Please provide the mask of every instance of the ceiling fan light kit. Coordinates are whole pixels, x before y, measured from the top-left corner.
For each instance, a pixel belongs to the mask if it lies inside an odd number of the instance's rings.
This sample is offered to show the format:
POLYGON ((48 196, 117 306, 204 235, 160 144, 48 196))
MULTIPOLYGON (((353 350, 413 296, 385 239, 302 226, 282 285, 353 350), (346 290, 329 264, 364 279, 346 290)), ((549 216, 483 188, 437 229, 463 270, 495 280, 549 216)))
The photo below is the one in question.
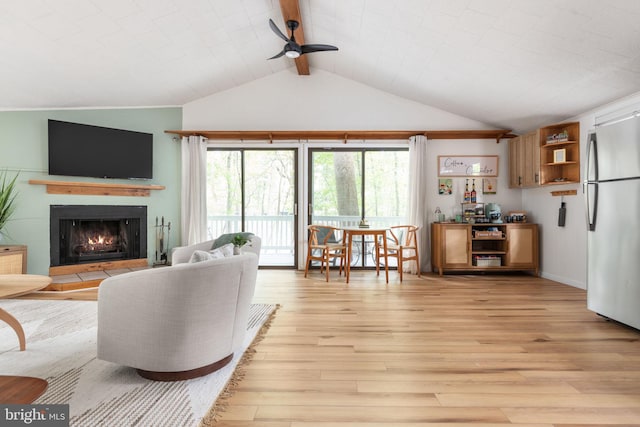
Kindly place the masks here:
POLYGON ((287 20, 286 24, 291 33, 290 38, 284 35, 276 25, 272 19, 269 19, 269 23, 270 27, 275 34, 286 42, 285 46, 281 52, 268 59, 275 59, 284 56, 293 59, 297 58, 304 54, 308 53, 326 51, 338 51, 337 47, 331 45, 321 44, 311 44, 299 45, 295 40, 294 32, 299 26, 299 22, 294 20, 287 20))
POLYGON ((301 53, 300 51, 296 50, 291 46, 288 44, 286 44, 284 49, 286 57, 294 59, 300 57, 301 53))

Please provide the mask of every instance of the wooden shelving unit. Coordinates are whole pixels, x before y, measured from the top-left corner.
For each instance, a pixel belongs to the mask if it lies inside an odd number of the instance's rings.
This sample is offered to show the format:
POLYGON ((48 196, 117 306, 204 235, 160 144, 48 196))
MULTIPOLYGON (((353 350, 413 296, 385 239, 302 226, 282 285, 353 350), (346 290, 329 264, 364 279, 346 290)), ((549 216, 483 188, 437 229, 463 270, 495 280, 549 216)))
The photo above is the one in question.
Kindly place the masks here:
POLYGON ((572 122, 568 123, 556 124, 539 129, 540 159, 540 185, 557 185, 580 182, 580 127, 579 122, 572 122), (548 142, 548 137, 565 133, 566 132, 566 140, 562 140, 555 142, 548 142), (564 150, 563 161, 559 161, 554 154, 558 150, 564 150))

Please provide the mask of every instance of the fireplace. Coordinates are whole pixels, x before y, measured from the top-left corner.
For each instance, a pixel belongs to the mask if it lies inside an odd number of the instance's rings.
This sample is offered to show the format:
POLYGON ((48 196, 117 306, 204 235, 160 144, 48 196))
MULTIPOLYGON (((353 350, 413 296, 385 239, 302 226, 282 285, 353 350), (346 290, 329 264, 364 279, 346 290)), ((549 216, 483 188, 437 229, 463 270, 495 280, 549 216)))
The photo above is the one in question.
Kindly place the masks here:
POLYGON ((147 206, 80 205, 51 205, 50 210, 50 232, 51 266, 58 266, 111 261, 147 258, 147 206))

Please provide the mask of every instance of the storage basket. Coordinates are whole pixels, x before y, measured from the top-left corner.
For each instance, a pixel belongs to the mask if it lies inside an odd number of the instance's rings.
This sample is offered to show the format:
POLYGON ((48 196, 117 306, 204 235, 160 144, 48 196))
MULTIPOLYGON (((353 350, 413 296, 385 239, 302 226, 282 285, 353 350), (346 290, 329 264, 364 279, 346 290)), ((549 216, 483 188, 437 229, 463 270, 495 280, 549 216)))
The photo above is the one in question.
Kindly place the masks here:
POLYGON ((501 266, 501 258, 497 257, 477 257, 475 258, 476 266, 481 267, 497 267, 501 266))

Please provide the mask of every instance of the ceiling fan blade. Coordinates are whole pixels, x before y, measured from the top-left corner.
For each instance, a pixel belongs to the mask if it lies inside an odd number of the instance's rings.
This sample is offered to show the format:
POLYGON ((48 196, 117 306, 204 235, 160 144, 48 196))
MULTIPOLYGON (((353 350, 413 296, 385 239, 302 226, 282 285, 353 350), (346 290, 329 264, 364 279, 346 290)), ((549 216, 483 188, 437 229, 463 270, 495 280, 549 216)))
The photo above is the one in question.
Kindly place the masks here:
POLYGON ((302 55, 303 54, 314 52, 325 51, 339 51, 338 47, 336 47, 331 45, 321 44, 307 44, 301 46, 302 55))
POLYGON ((268 58, 268 60, 275 59, 280 57, 284 55, 285 55, 285 50, 284 50, 270 58, 268 58))
POLYGON ((286 37, 280 30, 273 21, 272 19, 269 19, 269 24, 273 32, 285 41, 288 42, 289 42, 289 38, 286 37))

